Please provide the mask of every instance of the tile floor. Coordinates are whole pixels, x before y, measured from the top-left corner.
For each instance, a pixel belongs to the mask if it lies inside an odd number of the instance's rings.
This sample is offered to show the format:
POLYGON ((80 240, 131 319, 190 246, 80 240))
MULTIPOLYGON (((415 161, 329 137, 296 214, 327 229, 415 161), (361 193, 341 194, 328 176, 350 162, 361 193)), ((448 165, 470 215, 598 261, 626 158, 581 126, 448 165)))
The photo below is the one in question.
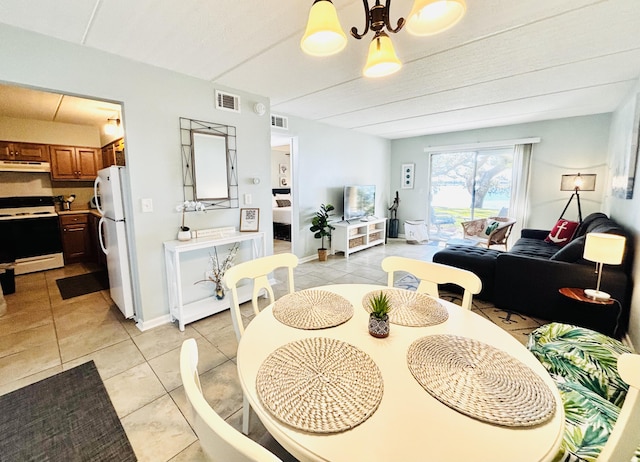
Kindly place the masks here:
MULTIPOLYGON (((190 324, 183 333, 173 324, 159 327, 143 333, 138 330, 132 321, 125 320, 110 299, 108 290, 65 300, 61 299, 55 280, 95 270, 89 265, 75 264, 63 268, 16 277, 16 293, 5 296, 9 310, 0 320, 0 395, 42 379, 90 360, 94 360, 125 430, 140 461, 193 461, 204 460, 198 441, 190 425, 191 417, 179 376, 179 351, 184 338, 196 338, 200 354, 199 368, 204 395, 215 410, 237 428, 241 426, 242 395, 234 361, 237 346, 229 310, 190 324)), ((295 288, 301 289, 332 283, 373 283, 386 284, 386 274, 380 268, 380 261, 389 254, 429 260, 438 247, 431 245, 410 245, 401 239, 390 239, 388 244, 353 254, 348 260, 341 256, 330 256, 327 262, 312 261, 299 265, 295 273, 295 288)), ((523 343, 529 331, 540 325, 542 321, 505 313, 478 302, 475 309, 482 315, 508 330, 523 343)), ((257 418, 253 418, 250 436, 258 441, 266 432, 257 418)), ((285 283, 273 287, 277 297, 286 292, 285 283)), ((247 303, 247 322, 252 311, 247 303)))

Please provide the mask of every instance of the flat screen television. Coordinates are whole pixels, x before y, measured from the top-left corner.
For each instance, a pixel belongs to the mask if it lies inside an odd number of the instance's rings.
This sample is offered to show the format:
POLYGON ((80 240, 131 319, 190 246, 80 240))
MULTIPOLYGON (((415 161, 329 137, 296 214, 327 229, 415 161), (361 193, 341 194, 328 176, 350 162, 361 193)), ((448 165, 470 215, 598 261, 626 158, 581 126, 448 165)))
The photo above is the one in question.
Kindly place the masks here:
POLYGON ((344 220, 351 220, 374 215, 375 213, 375 185, 351 185, 344 187, 344 209, 344 220))

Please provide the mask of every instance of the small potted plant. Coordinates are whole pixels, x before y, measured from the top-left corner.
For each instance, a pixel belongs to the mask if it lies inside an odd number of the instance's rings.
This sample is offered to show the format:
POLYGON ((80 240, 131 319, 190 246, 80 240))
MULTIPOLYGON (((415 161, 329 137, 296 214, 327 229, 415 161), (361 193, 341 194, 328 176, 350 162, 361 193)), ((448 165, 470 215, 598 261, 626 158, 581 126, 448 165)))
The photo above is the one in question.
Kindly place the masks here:
POLYGON ((321 248, 318 249, 318 257, 319 261, 327 261, 327 250, 324 244, 324 238, 328 237, 330 241, 331 234, 331 230, 335 229, 329 222, 330 212, 336 209, 332 204, 322 204, 319 210, 312 219, 312 225, 310 229, 314 234, 314 238, 321 238, 321 248))
POLYGON ((390 302, 388 297, 382 290, 380 293, 372 296, 369 301, 370 314, 368 328, 371 335, 378 338, 386 338, 389 334, 390 326, 388 313, 390 309, 390 302))
POLYGON ((190 209, 197 211, 205 211, 206 207, 203 203, 194 201, 185 201, 176 207, 177 212, 182 212, 182 220, 179 232, 178 233, 178 240, 183 241, 187 241, 191 239, 191 232, 189 227, 185 226, 185 212, 190 209))

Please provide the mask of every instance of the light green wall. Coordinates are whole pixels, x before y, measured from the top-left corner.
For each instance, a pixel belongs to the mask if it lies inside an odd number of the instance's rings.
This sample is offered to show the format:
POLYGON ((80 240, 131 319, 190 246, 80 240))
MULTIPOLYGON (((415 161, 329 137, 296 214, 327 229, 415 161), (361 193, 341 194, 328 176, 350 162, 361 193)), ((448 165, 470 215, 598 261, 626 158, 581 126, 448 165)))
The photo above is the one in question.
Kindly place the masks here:
MULTIPOLYGON (((638 182, 638 170, 636 166, 636 183, 632 200, 628 200, 612 197, 607 193, 605 200, 612 217, 635 232, 635 240, 634 244, 636 256, 633 274, 635 291, 633 295, 629 328, 629 335, 636 350, 640 349, 640 266, 638 262, 638 250, 640 242, 640 186, 638 182)), ((618 149, 625 149, 630 150, 632 145, 632 132, 628 129, 633 126, 634 116, 634 110, 640 112, 640 108, 635 108, 638 95, 640 91, 640 79, 635 88, 622 103, 613 116, 611 127, 611 138, 608 164, 612 169, 614 156, 619 155, 618 149)))
MULTIPOLYGON (((253 195, 253 206, 270 212, 269 181, 264 181, 255 187, 248 179, 255 176, 268 176, 270 171, 270 128, 268 115, 258 116, 251 109, 257 101, 269 106, 268 98, 233 90, 242 100, 241 114, 215 110, 214 105, 214 89, 225 89, 208 82, 127 60, 105 53, 6 26, 0 26, 0 81, 64 93, 123 103, 127 158, 132 198, 129 223, 135 234, 134 261, 135 285, 143 319, 147 321, 167 315, 169 311, 162 241, 175 239, 181 218, 175 207, 183 199, 181 155, 179 131, 179 116, 232 125, 237 128, 239 189, 240 197, 247 192, 253 195), (152 198, 154 213, 141 213, 141 198, 152 198)), ((194 229, 224 226, 239 226, 239 209, 189 214, 188 223, 194 229)), ((271 237, 271 223, 270 219, 261 221, 261 228, 271 237)), ((272 243, 267 239, 269 251, 272 243)))
MULTIPOLYGON (((583 217, 594 211, 600 211, 606 184, 606 167, 605 163, 611 114, 596 115, 555 120, 419 137, 392 141, 391 173, 391 191, 399 190, 401 202, 398 214, 402 232, 404 219, 426 219, 429 171, 429 155, 423 151, 426 147, 457 145, 535 137, 540 137, 541 141, 533 146, 532 157, 528 218, 523 227, 550 229, 558 218, 571 194, 559 191, 561 175, 568 173, 598 173, 596 191, 580 194, 583 217), (400 172, 402 163, 416 163, 414 189, 400 189, 400 172)), ((574 200, 566 216, 571 217, 572 212, 577 218, 577 207, 574 200)))

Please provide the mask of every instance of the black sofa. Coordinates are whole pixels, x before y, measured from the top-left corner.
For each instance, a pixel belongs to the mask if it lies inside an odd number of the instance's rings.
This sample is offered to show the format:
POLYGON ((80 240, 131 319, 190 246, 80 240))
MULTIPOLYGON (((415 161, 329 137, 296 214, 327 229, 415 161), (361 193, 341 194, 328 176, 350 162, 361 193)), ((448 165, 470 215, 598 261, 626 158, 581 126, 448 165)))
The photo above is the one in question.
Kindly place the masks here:
POLYGON ((522 229, 521 238, 506 252, 464 246, 451 246, 435 254, 432 261, 470 270, 479 275, 483 282, 483 290, 477 297, 491 302, 498 308, 517 312, 544 320, 569 323, 591 328, 612 336, 621 337, 626 331, 628 324, 632 285, 632 268, 634 252, 632 234, 603 213, 594 213, 585 218, 578 228, 571 242, 561 248, 544 240, 550 230, 522 229), (591 232, 619 234, 627 237, 622 265, 605 265, 602 276, 601 289, 609 293, 620 304, 610 305, 597 305, 572 300, 560 294, 559 289, 564 287, 595 288, 597 280, 594 263, 583 259, 585 235, 591 232))

